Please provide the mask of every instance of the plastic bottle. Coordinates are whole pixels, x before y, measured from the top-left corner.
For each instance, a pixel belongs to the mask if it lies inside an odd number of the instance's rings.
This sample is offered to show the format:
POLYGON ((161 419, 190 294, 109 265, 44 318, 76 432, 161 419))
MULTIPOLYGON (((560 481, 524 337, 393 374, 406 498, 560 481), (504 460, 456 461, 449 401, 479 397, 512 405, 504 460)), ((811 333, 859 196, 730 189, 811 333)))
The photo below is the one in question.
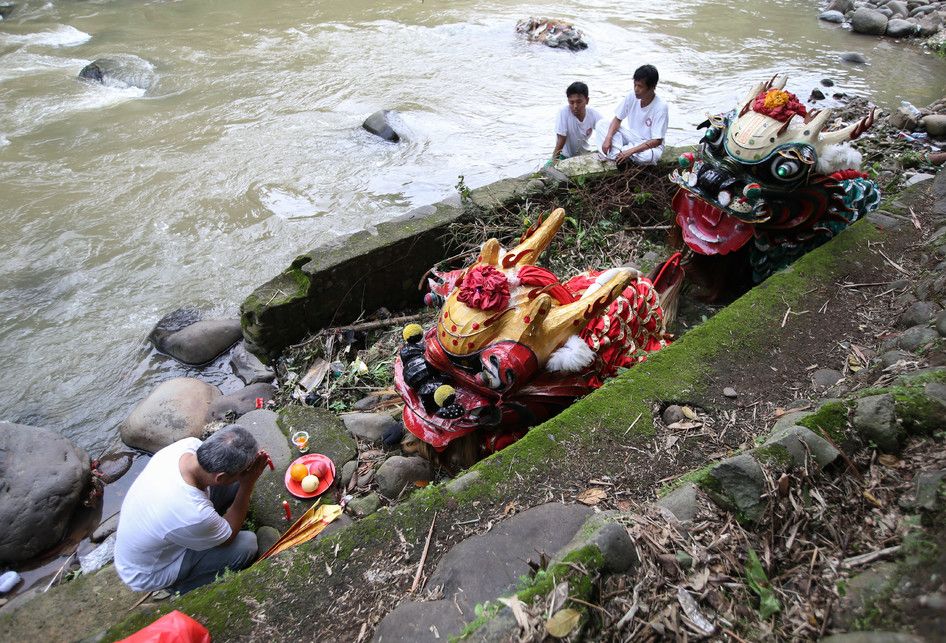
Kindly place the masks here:
POLYGON ((914 118, 918 119, 922 116, 920 110, 908 101, 903 100, 901 103, 901 107, 914 118))

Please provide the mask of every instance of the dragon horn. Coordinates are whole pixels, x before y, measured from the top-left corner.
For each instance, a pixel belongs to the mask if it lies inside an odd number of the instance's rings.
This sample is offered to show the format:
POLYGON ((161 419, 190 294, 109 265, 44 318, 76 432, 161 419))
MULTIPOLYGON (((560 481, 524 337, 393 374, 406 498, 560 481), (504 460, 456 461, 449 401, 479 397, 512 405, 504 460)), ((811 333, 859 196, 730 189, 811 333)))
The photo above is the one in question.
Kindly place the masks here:
POLYGON ((565 211, 561 208, 557 208, 543 221, 534 228, 527 232, 522 241, 503 256, 502 263, 502 269, 508 269, 518 266, 535 264, 541 254, 548 246, 565 219, 565 211))
POLYGON ((827 108, 815 113, 810 122, 806 123, 805 129, 810 132, 809 139, 813 142, 818 142, 820 133, 828 123, 834 110, 827 108))
POLYGON ((772 87, 773 88, 781 90, 785 87, 788 81, 788 76, 781 74, 776 74, 770 82, 772 87))
POLYGON ((479 257, 477 263, 480 263, 494 266, 498 265, 499 255, 501 247, 498 240, 494 238, 490 238, 482 245, 479 257))
POLYGON ((766 89, 766 83, 762 83, 760 82, 753 86, 740 104, 740 116, 747 112, 758 94, 766 89))
POLYGON ((613 269, 613 275, 597 289, 589 288, 579 300, 572 303, 556 307, 549 312, 543 323, 543 330, 549 337, 554 339, 556 347, 567 339, 570 335, 578 333, 587 323, 590 319, 599 315, 619 296, 634 278, 636 271, 625 268, 613 269))
POLYGON ((823 145, 828 145, 840 143, 857 138, 873 124, 878 114, 878 110, 872 109, 867 115, 859 121, 840 130, 833 131, 822 134, 820 140, 823 145))

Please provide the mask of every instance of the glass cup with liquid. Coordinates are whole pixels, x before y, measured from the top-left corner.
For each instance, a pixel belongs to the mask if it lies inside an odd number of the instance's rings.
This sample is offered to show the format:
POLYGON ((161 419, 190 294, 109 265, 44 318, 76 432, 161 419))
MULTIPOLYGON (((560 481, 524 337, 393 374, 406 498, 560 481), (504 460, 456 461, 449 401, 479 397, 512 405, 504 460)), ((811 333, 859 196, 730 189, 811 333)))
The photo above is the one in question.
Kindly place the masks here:
POLYGON ((300 453, 307 453, 309 449, 309 434, 305 431, 298 431, 292 434, 291 439, 292 442, 296 447, 300 453))

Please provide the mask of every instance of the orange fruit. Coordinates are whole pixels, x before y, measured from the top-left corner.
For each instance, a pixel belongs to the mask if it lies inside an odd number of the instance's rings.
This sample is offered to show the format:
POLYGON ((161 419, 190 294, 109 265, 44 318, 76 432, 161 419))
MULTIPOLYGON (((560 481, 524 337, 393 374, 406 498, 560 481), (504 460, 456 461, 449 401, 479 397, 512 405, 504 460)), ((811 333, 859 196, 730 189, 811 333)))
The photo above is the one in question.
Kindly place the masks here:
POLYGON ((294 463, 290 468, 290 476, 293 481, 300 482, 309 474, 308 468, 305 464, 299 463, 294 463))

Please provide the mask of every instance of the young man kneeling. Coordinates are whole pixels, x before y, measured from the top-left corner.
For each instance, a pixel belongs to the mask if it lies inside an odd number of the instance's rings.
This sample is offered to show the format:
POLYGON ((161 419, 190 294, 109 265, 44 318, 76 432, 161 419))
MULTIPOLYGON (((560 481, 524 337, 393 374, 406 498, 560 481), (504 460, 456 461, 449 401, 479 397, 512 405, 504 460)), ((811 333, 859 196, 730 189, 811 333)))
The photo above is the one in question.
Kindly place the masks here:
POLYGON ((598 149, 607 158, 621 163, 626 162, 648 165, 655 165, 659 160, 664 148, 664 140, 668 125, 668 109, 666 103, 656 95, 655 91, 659 78, 657 70, 653 65, 643 65, 634 72, 634 88, 618 106, 613 119, 608 123, 602 119, 595 130, 595 139, 600 142, 598 149), (626 119, 626 126, 621 124, 626 119))
POLYGON ((589 107, 589 90, 586 84, 582 82, 574 82, 566 88, 567 105, 561 108, 557 118, 556 127, 556 142, 551 159, 552 162, 592 151, 587 144, 596 124, 603 118, 599 112, 589 107))

